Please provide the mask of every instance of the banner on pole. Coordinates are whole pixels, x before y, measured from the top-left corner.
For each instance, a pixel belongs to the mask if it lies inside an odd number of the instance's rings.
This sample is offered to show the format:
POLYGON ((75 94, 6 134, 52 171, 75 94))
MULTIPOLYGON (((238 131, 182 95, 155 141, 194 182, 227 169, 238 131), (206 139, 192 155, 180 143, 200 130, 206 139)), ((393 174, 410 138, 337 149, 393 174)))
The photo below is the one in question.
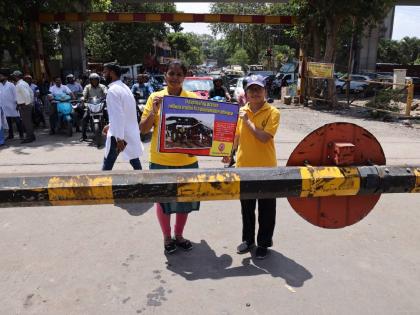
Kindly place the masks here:
POLYGON ((308 62, 307 65, 307 77, 312 78, 319 78, 330 79, 334 78, 334 64, 330 63, 326 63, 308 62))

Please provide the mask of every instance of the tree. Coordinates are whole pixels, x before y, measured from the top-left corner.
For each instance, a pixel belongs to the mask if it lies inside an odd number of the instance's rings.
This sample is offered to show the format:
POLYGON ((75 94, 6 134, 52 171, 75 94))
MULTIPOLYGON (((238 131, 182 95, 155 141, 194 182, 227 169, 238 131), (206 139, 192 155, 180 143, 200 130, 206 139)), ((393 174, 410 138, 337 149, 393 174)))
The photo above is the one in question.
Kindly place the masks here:
POLYGON ((399 41, 395 40, 387 40, 385 39, 380 41, 378 51, 378 61, 381 62, 388 63, 407 64, 405 65, 416 64, 420 59, 420 39, 416 38, 406 37, 399 41))
POLYGON ((354 17, 356 21, 356 26, 355 31, 369 26, 373 27, 387 15, 394 2, 393 0, 374 0, 370 1, 358 0, 351 1, 343 0, 291 0, 289 4, 292 13, 298 17, 298 35, 303 47, 316 58, 321 57, 320 59, 326 62, 335 62, 338 37, 345 26, 351 24, 354 17))
MULTIPOLYGON (((214 34, 223 34, 224 36, 227 53, 231 56, 235 54, 238 45, 245 50, 251 63, 258 63, 260 58, 260 53, 269 47, 273 43, 272 40, 277 33, 278 30, 268 25, 253 25, 247 24, 242 25, 232 24, 219 23, 211 25, 211 28, 214 34), (266 33, 270 34, 268 37, 266 33)), ((228 13, 231 14, 261 14, 263 15, 268 13, 270 6, 264 3, 213 3, 211 6, 211 13, 220 14, 228 13)))
MULTIPOLYGON (((135 64, 143 61, 144 55, 151 53, 153 50, 153 44, 154 40, 163 40, 169 33, 169 28, 162 23, 91 23, 86 30, 86 45, 92 59, 102 62, 113 60, 117 60, 120 64, 135 64)), ((175 12, 175 7, 173 3, 144 3, 140 4, 132 3, 128 3, 107 2, 105 10, 109 11, 138 12, 175 12)), ((180 25, 176 23, 172 26, 177 30, 181 30, 180 25)))
POLYGON ((248 55, 246 50, 242 48, 238 47, 232 57, 228 59, 228 62, 232 65, 241 65, 243 69, 244 69, 246 65, 250 63, 250 59, 248 55))
POLYGON ((173 33, 168 34, 167 39, 168 43, 171 47, 171 48, 175 50, 176 54, 176 58, 178 58, 178 52, 186 52, 190 50, 191 48, 190 39, 187 34, 175 32, 173 33))
MULTIPOLYGON (((2 0, 0 3, 0 52, 8 51, 11 59, 6 65, 16 67, 24 67, 26 72, 30 70, 31 61, 36 53, 36 48, 33 39, 34 33, 32 19, 36 16, 38 12, 56 12, 64 10, 68 10, 77 11, 78 1, 70 0, 57 1, 47 0, 23 0, 19 1, 9 0, 2 0)), ((43 26, 42 32, 45 37, 47 44, 43 55, 47 56, 56 55, 59 44, 57 41, 57 34, 58 26, 54 24, 43 26)))
MULTIPOLYGON (((335 62, 337 54, 337 45, 340 33, 351 24, 351 33, 360 32, 368 27, 374 27, 387 15, 394 2, 393 0, 374 0, 370 1, 358 0, 351 1, 345 0, 290 0, 288 4, 290 7, 292 14, 298 18, 298 23, 294 30, 306 55, 313 56, 315 60, 331 63, 335 62)), ((328 81, 328 97, 331 101, 333 106, 336 106, 335 84, 333 78, 328 81)))
POLYGON ((181 59, 187 66, 198 65, 202 63, 202 55, 200 49, 197 47, 191 47, 187 52, 181 53, 181 59))

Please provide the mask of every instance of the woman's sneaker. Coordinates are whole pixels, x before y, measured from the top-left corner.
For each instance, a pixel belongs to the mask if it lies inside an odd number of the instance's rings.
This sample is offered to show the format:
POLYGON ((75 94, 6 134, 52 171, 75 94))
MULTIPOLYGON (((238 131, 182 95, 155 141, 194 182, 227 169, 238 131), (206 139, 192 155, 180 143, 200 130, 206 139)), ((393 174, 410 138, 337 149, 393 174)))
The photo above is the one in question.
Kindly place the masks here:
POLYGON ((192 249, 193 247, 192 243, 187 239, 181 238, 182 239, 177 239, 175 236, 174 241, 176 246, 181 248, 186 251, 188 251, 192 249))
POLYGON ((255 246, 255 244, 253 243, 249 244, 249 243, 245 241, 246 242, 241 243, 237 248, 237 253, 239 254, 243 254, 248 252, 252 250, 255 246))
POLYGON ((267 257, 268 253, 268 249, 266 247, 262 247, 258 246, 255 253, 255 258, 261 260, 265 259, 267 257))
POLYGON ((174 240, 171 240, 171 242, 164 244, 164 250, 165 254, 171 254, 175 252, 177 248, 174 240))

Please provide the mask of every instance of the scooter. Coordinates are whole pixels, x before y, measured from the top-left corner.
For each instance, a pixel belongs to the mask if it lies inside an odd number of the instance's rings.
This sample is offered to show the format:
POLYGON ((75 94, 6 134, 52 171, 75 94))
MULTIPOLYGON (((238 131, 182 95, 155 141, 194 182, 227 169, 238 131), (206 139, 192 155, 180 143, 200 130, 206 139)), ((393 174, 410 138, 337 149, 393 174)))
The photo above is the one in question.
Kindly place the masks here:
POLYGON ((67 94, 55 94, 53 97, 53 102, 56 103, 57 108, 58 120, 58 128, 65 128, 68 137, 71 137, 73 134, 73 110, 72 103, 75 101, 71 101, 71 96, 67 94))
POLYGON ((106 106, 105 99, 95 97, 91 97, 86 103, 85 101, 86 108, 89 112, 90 116, 90 123, 91 129, 94 134, 94 142, 98 148, 102 146, 103 140, 102 135, 102 131, 105 125, 107 124, 106 119, 106 106))

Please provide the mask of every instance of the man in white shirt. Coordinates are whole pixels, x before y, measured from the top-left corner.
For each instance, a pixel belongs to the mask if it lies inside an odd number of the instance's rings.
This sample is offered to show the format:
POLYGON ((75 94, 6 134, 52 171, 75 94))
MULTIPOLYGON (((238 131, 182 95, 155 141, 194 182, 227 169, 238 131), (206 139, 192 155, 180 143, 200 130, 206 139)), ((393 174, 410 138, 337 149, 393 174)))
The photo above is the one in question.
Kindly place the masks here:
POLYGON ((44 129, 46 126, 46 124, 42 108, 43 106, 40 96, 40 91, 39 87, 35 84, 34 84, 32 76, 28 74, 26 74, 23 79, 24 81, 28 83, 34 94, 34 107, 33 118, 33 122, 37 128, 42 122, 44 129))
POLYGON ((109 125, 104 130, 107 135, 105 150, 105 155, 102 170, 112 170, 114 164, 120 152, 122 152, 124 159, 129 160, 134 170, 142 170, 139 158, 143 151, 143 145, 140 139, 140 130, 137 122, 136 107, 136 103, 133 95, 129 87, 120 80, 121 72, 120 66, 114 63, 109 63, 104 65, 104 77, 109 83, 106 99, 107 107, 109 118, 109 125))
POLYGON ((8 77, 10 73, 8 69, 0 69, 0 105, 3 109, 3 113, 6 118, 9 129, 8 138, 6 139, 14 139, 13 123, 15 123, 19 133, 20 139, 24 138, 22 122, 19 113, 17 109, 16 96, 16 88, 13 83, 8 81, 8 77))
POLYGON ((58 75, 54 80, 54 85, 50 86, 49 93, 48 97, 50 101, 50 117, 49 119, 50 123, 50 135, 55 134, 55 131, 58 118, 57 112, 57 108, 56 103, 51 102, 54 98, 54 95, 59 94, 66 94, 71 95, 72 99, 76 99, 74 94, 67 86, 62 84, 61 78, 58 75))
POLYGON ((23 80, 23 76, 22 72, 18 71, 13 71, 12 76, 16 84, 16 100, 20 114, 26 134, 26 138, 20 143, 29 143, 35 141, 35 137, 33 128, 32 115, 33 106, 34 100, 34 94, 32 90, 28 84, 23 80))

